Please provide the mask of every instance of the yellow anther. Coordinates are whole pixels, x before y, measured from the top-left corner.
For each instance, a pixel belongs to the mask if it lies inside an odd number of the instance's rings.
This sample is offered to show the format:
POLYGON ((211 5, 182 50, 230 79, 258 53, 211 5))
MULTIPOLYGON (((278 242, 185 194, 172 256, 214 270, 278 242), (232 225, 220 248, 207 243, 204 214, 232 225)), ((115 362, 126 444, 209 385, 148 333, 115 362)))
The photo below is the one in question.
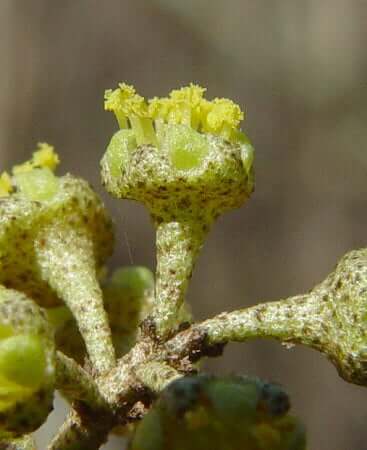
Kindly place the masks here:
POLYGON ((105 110, 111 111, 115 113, 121 113, 128 117, 128 116, 147 117, 147 106, 145 101, 143 97, 137 94, 133 86, 128 85, 124 83, 120 83, 118 88, 114 90, 105 90, 105 102, 104 104, 105 110))
POLYGON ((58 165, 60 161, 57 153, 55 152, 54 147, 46 143, 38 143, 38 149, 33 155, 33 164, 37 167, 48 168, 53 171, 55 170, 58 165))
POLYGON ((169 98, 153 98, 149 103, 149 115, 155 120, 160 119, 168 123, 179 124, 183 124, 191 127, 197 130, 201 117, 201 103, 206 89, 191 83, 189 86, 176 90, 174 90, 170 93, 169 98))
POLYGON ((152 122, 148 114, 148 106, 144 98, 136 93, 134 87, 121 82, 116 90, 109 90, 105 91, 105 109, 114 112, 118 121, 121 130, 130 126, 134 132, 138 145, 147 144, 156 145, 156 138, 152 122))
POLYGON ((29 172, 36 168, 47 168, 53 171, 55 170, 60 161, 58 156, 54 149, 54 147, 46 143, 38 143, 37 149, 33 154, 32 158, 20 165, 14 166, 12 170, 13 175, 20 175, 18 174, 29 172))
POLYGON ((241 110, 239 106, 229 99, 220 98, 222 99, 215 98, 212 102, 206 102, 205 106, 206 112, 206 116, 203 125, 203 131, 221 135, 227 139, 231 139, 233 133, 237 130, 240 123, 244 118, 244 114, 241 110))
POLYGON ((106 90, 105 95, 105 109, 114 112, 121 128, 133 128, 138 144, 142 143, 155 144, 161 142, 165 133, 165 124, 182 125, 190 127, 199 132, 214 134, 232 142, 238 142, 239 124, 244 119, 244 115, 239 106, 229 99, 217 98, 212 101, 208 101, 204 97, 206 89, 192 83, 188 86, 171 91, 168 97, 161 98, 155 97, 149 100, 148 106, 143 97, 137 94, 133 86, 121 83, 116 90, 106 90), (154 130, 150 120, 154 120, 155 129, 154 130))
POLYGON ((12 183, 10 175, 6 172, 3 172, 0 176, 0 197, 6 197, 10 195, 13 189, 12 183))
POLYGON ((178 103, 185 103, 189 104, 192 108, 199 107, 203 98, 203 96, 206 91, 206 89, 192 83, 186 87, 176 90, 171 91, 170 96, 171 99, 178 103))
POLYGON ((169 116, 172 105, 172 102, 167 98, 163 98, 153 97, 155 98, 149 100, 149 106, 148 111, 149 117, 150 117, 154 120, 161 119, 168 123, 168 121, 169 116))

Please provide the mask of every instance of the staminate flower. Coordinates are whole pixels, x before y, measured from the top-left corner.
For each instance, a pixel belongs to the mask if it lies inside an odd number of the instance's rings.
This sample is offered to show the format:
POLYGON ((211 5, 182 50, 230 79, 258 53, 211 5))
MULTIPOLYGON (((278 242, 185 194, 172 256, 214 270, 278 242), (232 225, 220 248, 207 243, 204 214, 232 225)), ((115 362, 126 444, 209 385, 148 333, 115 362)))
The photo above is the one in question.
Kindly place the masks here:
POLYGON ((97 195, 85 181, 69 175, 58 177, 53 171, 60 160, 53 148, 46 144, 40 144, 30 161, 15 167, 10 181, 12 190, 0 203, 0 283, 23 292, 35 299, 38 304, 48 307, 57 305, 64 301, 73 313, 86 343, 89 356, 101 373, 114 365, 114 352, 106 315, 103 305, 102 293, 98 281, 97 272, 112 251, 113 235, 111 220, 97 195))
POLYGON ((204 98, 205 89, 193 84, 171 92, 167 98, 153 98, 147 102, 131 87, 121 83, 116 91, 107 91, 105 108, 114 111, 122 128, 112 138, 102 162, 102 178, 107 190, 117 197, 140 201, 148 207, 157 230, 157 243, 158 257, 156 299, 158 322, 163 321, 161 333, 172 326, 167 324, 178 319, 178 312, 198 253, 214 219, 224 212, 242 205, 249 197, 253 190, 253 148, 239 127, 244 115, 238 105, 230 100, 216 99, 209 101, 204 98))

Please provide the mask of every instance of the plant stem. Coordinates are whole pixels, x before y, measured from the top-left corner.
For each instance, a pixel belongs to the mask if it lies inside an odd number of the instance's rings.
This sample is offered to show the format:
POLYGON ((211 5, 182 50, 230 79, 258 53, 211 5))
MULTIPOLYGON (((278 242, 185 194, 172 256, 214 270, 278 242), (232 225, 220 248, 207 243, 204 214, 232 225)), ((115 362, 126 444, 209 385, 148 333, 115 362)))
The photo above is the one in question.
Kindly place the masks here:
POLYGON ((299 343, 319 349, 324 349, 329 340, 324 332, 323 321, 325 317, 325 309, 314 292, 309 294, 295 296, 287 299, 274 302, 263 303, 247 308, 238 310, 228 313, 226 312, 193 326, 189 329, 178 334, 166 344, 167 352, 183 357, 191 342, 196 339, 198 346, 197 352, 203 351, 205 357, 205 345, 209 349, 213 346, 230 342, 242 342, 255 338, 273 338, 285 343, 299 343), (197 338, 201 336, 201 340, 197 338))
POLYGON ((187 288, 192 275, 195 264, 207 233, 209 231, 210 223, 190 220, 164 221, 156 225, 157 266, 156 275, 156 295, 153 316, 157 329, 157 334, 161 337, 166 337, 174 329, 179 325, 179 311, 184 301, 187 288))
POLYGON ((157 393, 161 392, 168 384, 177 379, 183 377, 178 372, 167 364, 155 361, 153 361, 146 364, 143 364, 135 370, 137 378, 141 381, 143 385, 149 388, 152 392, 157 393))
POLYGON ((251 338, 274 338, 288 345, 295 343, 306 345, 325 354, 335 366, 342 378, 354 384, 367 385, 367 341, 366 337, 367 283, 367 248, 349 252, 340 260, 335 269, 324 280, 305 295, 300 295, 283 300, 261 304, 229 313, 223 313, 191 328, 177 335, 166 344, 168 362, 171 354, 174 358, 187 356, 192 359, 207 355, 209 356, 213 346, 222 345, 231 341, 243 342, 251 338))
POLYGON ((322 313, 318 297, 313 294, 308 295, 301 295, 278 301, 261 304, 229 313, 223 313, 200 324, 198 328, 206 333, 208 344, 215 344, 225 342, 241 342, 253 338, 273 338, 284 342, 299 343, 313 347, 317 347, 326 342, 323 340, 322 313), (319 316, 320 320, 314 319, 319 316))
POLYGON ((38 260, 44 277, 59 296, 69 307, 75 318, 86 345, 88 353, 93 365, 100 374, 107 373, 115 364, 115 358, 108 318, 103 306, 103 296, 97 279, 94 258, 93 247, 89 238, 76 232, 72 228, 65 230, 65 226, 61 227, 57 225, 46 230, 43 245, 38 245, 38 260))
POLYGON ((92 409, 96 410, 101 409, 108 409, 108 404, 101 394, 97 384, 89 373, 87 372, 72 359, 68 357, 61 352, 57 350, 56 359, 56 386, 66 397, 71 402, 77 400, 82 402, 92 409))

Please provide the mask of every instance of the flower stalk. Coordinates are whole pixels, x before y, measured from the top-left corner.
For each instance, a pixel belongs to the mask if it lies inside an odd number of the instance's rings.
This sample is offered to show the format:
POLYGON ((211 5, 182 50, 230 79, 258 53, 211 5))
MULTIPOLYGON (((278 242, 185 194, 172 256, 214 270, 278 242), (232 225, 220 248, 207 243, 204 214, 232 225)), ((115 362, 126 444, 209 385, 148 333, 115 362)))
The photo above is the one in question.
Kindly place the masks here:
POLYGON ((152 314, 159 334, 165 334, 178 328, 180 317, 179 313, 180 309, 184 303, 188 286, 199 254, 210 226, 210 222, 201 224, 199 221, 189 220, 183 220, 179 218, 175 221, 163 222, 156 225, 156 236, 157 258, 155 303, 152 314))

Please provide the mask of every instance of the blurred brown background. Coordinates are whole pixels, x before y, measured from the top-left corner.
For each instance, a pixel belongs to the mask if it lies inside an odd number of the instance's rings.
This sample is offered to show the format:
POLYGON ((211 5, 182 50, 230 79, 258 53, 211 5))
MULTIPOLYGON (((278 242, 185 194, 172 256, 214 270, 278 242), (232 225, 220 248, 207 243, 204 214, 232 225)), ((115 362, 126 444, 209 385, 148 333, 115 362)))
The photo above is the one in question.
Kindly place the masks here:
MULTIPOLYGON (((111 135, 117 128, 113 115, 104 113, 102 103, 104 90, 122 80, 132 83, 145 96, 163 95, 173 88, 192 81, 207 86, 209 96, 227 96, 239 102, 248 113, 245 127, 256 148, 257 189, 248 206, 223 217, 213 230, 201 256, 188 296, 198 319, 266 299, 275 299, 307 290, 330 271, 339 257, 349 249, 366 245, 367 143, 367 2, 363 0, 149 0, 78 0, 51 1, 43 0, 0 0, 0 169, 25 159, 40 139, 54 144, 62 156, 62 169, 88 178, 103 195, 117 222, 120 241, 111 264, 130 264, 123 233, 127 233, 135 263, 154 267, 154 236, 146 211, 138 205, 113 200, 103 193, 99 181, 98 163, 111 135)), ((309 430, 310 450, 367 450, 367 390, 340 381, 332 365, 316 352, 302 348, 288 350, 271 341, 229 346, 224 357, 207 365, 215 372, 239 371, 264 377, 286 385, 292 397, 294 410, 302 417, 309 430)), ((39 434, 40 450, 45 448, 45 437, 54 432, 55 422, 62 420, 54 414, 39 434)), ((113 440, 105 449, 121 449, 122 445, 113 440)))

